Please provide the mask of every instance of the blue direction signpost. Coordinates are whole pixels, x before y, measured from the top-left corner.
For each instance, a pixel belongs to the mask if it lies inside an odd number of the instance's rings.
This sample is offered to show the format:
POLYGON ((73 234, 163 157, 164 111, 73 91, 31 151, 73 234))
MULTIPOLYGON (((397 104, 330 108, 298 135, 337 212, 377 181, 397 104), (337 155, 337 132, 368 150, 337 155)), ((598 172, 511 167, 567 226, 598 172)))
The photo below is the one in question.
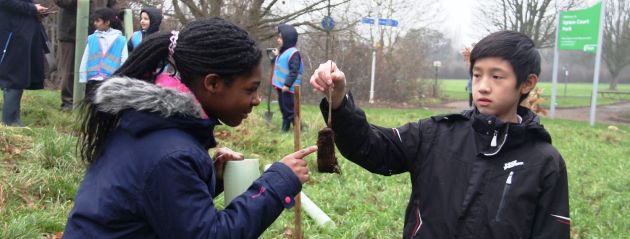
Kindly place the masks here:
POLYGON ((321 22, 322 28, 327 31, 330 31, 334 28, 335 24, 335 23, 332 17, 328 16, 327 16, 323 18, 321 22))
POLYGON ((366 24, 370 24, 371 25, 375 23, 374 19, 372 18, 367 17, 363 17, 362 19, 362 23, 366 24))
MULTIPOLYGON (((389 19, 379 18, 378 20, 378 24, 382 26, 386 26, 397 27, 398 25, 398 21, 394 19, 389 19)), ((363 17, 361 21, 362 23, 371 25, 375 24, 375 18, 363 17)))
POLYGON ((386 26, 397 27, 398 25, 398 21, 393 19, 386 19, 380 18, 379 21, 379 25, 386 26))
MULTIPOLYGON (((374 85, 375 77, 376 47, 373 47, 372 52, 372 62, 371 77, 370 90, 369 99, 369 103, 374 103, 374 85)), ((398 21, 393 19, 389 19, 379 18, 378 21, 378 25, 382 26, 397 27, 398 25, 398 21)), ((366 17, 362 17, 361 22, 365 24, 373 25, 375 24, 375 20, 374 18, 366 17)))

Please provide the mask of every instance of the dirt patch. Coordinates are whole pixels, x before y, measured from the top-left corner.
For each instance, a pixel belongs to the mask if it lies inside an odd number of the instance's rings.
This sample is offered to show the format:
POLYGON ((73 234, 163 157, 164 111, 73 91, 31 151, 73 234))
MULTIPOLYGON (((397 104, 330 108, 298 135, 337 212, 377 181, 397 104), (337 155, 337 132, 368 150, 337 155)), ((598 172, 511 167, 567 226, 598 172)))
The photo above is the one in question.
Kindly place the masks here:
MULTIPOLYGON (((630 114, 630 102, 622 102, 620 103, 597 107, 596 116, 596 122, 611 124, 630 124, 630 118, 626 117, 630 114)), ((581 107, 583 108, 559 109, 556 110, 556 117, 563 119, 569 119, 581 121, 590 121, 590 107, 581 107)))
POLYGON ((21 131, 26 129, 13 128, 0 125, 0 163, 3 161, 11 161, 18 158, 22 153, 29 149, 32 145, 32 139, 28 136, 23 135, 21 131))

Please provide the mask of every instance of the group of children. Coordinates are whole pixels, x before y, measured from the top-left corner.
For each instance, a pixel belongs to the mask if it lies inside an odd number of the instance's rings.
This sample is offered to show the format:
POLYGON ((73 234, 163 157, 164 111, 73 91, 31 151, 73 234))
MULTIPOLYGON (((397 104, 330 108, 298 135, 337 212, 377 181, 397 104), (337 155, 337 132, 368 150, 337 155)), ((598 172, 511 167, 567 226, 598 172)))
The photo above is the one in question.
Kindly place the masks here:
MULTIPOLYGON (((90 88, 92 95, 83 107, 79 137, 81 156, 89 165, 79 189, 65 229, 65 238, 257 238, 287 208, 292 207, 294 199, 310 176, 305 157, 318 149, 314 146, 289 154, 273 165, 242 194, 219 212, 212 201, 223 191, 222 177, 223 165, 227 160, 241 160, 243 155, 222 148, 211 158, 207 150, 217 145, 212 132, 216 125, 238 126, 261 101, 258 89, 262 80, 261 52, 256 42, 245 30, 220 17, 189 22, 181 32, 159 33, 143 38, 125 62, 124 40, 117 31, 110 29, 113 21, 107 14, 98 15, 95 24, 99 30, 88 40, 85 81, 103 81, 90 88), (103 49, 110 49, 100 59, 99 69, 89 62, 103 49), (176 72, 168 74, 155 70, 168 63, 176 72)), ((388 175, 410 172, 412 194, 406 211, 403 238, 569 238, 570 226, 566 165, 551 143, 551 138, 533 112, 518 105, 536 85, 540 71, 540 56, 531 39, 521 33, 502 31, 490 35, 480 41, 471 52, 470 69, 475 107, 460 114, 440 115, 394 128, 385 128, 370 124, 345 87, 346 77, 333 61, 321 64, 310 79, 311 86, 325 95, 332 89, 333 105, 325 98, 320 105, 323 113, 331 106, 337 147, 346 158, 374 173, 388 175)), ((290 74, 291 57, 296 52, 292 45, 279 52, 284 74, 290 74)), ((292 91, 285 78, 273 81, 281 94, 292 91)), ((280 27, 281 38, 286 42, 287 32, 280 27)), ((301 75, 301 64, 295 74, 301 75)))
POLYGON ((159 31, 160 26, 162 19, 162 14, 160 10, 152 7, 146 7, 140 11, 140 23, 141 29, 133 33, 128 41, 122 33, 122 17, 110 8, 101 8, 94 11, 91 16, 92 21, 95 31, 87 37, 87 47, 86 45, 81 61, 79 73, 79 82, 86 84, 86 96, 91 97, 94 93, 96 86, 104 80, 112 76, 115 71, 125 62, 128 57, 129 53, 139 46, 143 39, 148 36, 159 31))

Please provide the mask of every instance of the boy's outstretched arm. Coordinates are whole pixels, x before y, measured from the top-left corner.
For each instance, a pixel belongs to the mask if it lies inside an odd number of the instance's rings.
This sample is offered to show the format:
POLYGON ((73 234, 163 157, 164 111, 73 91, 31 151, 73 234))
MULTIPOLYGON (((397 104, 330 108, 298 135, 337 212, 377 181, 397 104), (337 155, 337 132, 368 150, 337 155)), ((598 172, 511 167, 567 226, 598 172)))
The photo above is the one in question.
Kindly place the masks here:
POLYGON ((541 238, 554 238, 566 239, 570 238, 570 227, 571 221, 569 213, 569 203, 568 184, 566 167, 561 156, 557 153, 558 161, 557 169, 546 175, 544 186, 541 196, 539 197, 533 224, 532 237, 536 239, 541 238))
MULTIPOLYGON (((398 128, 385 128, 369 124, 364 112, 355 105, 351 94, 345 95, 345 75, 338 69, 334 63, 330 61, 320 65, 311 78, 310 82, 314 89, 327 94, 328 88, 332 87, 332 105, 333 109, 332 116, 332 128, 335 133, 335 142, 343 156, 365 168, 371 172, 386 175, 402 173, 410 170, 410 161, 415 159, 420 145, 421 134, 418 123, 410 123, 398 128)), ((323 114, 326 121, 329 104, 325 98, 320 105, 323 114)))

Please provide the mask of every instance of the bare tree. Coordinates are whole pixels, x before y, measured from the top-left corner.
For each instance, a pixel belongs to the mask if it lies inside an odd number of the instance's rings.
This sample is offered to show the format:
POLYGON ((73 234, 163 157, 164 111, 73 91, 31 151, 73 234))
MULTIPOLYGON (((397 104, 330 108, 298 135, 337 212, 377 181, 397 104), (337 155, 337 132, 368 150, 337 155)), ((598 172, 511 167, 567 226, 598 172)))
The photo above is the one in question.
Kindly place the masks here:
MULTIPOLYGON (((242 26, 255 37, 259 40, 266 40, 272 38, 277 32, 276 27, 281 23, 290 23, 295 26, 308 26, 315 29, 322 30, 315 21, 307 17, 313 13, 321 11, 327 8, 328 4, 328 0, 310 0, 287 3, 285 1, 271 0, 171 0, 173 11, 173 16, 180 20, 184 24, 192 20, 206 17, 217 16, 223 17, 232 21, 242 26)), ((349 2, 349 0, 336 0, 331 2, 333 7, 349 2)))
POLYGON ((443 33, 429 28, 420 28, 418 29, 412 29, 402 36, 397 45, 394 51, 394 65, 399 67, 394 67, 395 82, 400 86, 396 95, 399 96, 399 100, 406 101, 419 99, 423 95, 428 95, 429 85, 433 85, 434 81, 427 81, 425 80, 433 78, 433 68, 431 63, 435 60, 450 60, 450 54, 453 50, 450 40, 445 37, 443 33))
POLYGON ((545 48, 553 46, 555 42, 556 19, 560 10, 564 10, 572 8, 581 3, 581 0, 502 0, 484 3, 480 5, 480 11, 490 24, 487 28, 488 31, 505 30, 510 30, 520 32, 529 36, 538 48, 545 48))
POLYGON ((630 1, 626 0, 606 0, 606 6, 603 48, 603 58, 606 63, 612 78, 609 86, 609 90, 616 90, 618 84, 620 72, 628 65, 630 65, 630 1))

